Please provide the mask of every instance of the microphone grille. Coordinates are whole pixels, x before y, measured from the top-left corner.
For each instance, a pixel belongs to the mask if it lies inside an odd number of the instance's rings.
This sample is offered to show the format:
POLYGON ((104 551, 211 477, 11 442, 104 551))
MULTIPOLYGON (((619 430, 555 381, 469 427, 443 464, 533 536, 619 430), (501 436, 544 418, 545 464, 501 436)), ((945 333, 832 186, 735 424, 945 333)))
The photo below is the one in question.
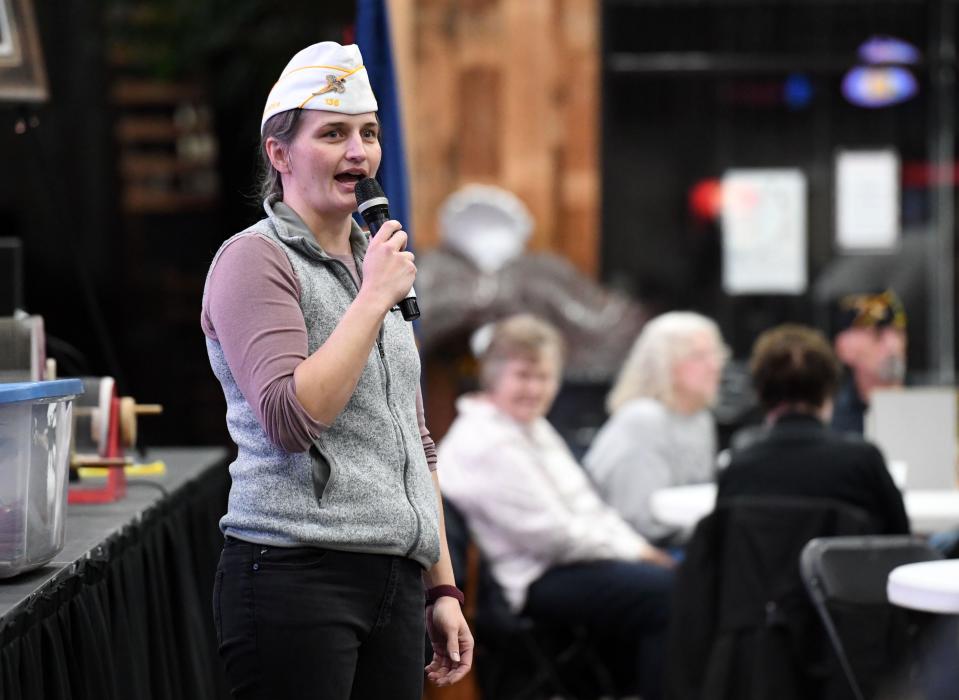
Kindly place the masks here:
POLYGON ((384 198, 385 195, 381 186, 374 178, 370 177, 360 180, 355 187, 355 195, 358 206, 372 198, 384 198))

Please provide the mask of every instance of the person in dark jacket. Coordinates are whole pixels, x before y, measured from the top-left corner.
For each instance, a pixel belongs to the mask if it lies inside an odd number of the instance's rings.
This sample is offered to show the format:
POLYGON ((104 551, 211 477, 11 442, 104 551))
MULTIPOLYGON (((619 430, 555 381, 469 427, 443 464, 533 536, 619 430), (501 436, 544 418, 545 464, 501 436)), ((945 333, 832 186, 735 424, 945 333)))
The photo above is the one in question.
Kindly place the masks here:
MULTIPOLYGON (((732 452, 730 465, 720 474, 716 510, 698 524, 677 576, 667 651, 666 684, 668 700, 791 700, 848 698, 847 683, 831 654, 799 574, 799 552, 812 537, 908 533, 909 525, 902 499, 877 448, 857 436, 834 432, 828 426, 831 398, 840 378, 840 366, 826 338, 813 328, 785 324, 763 333, 754 345, 751 363, 753 382, 766 417, 766 430, 750 444, 732 452)), ((850 660, 874 688, 889 654, 885 644, 896 620, 870 611, 848 616, 845 624, 856 630, 858 642, 850 660)))
POLYGON ((753 383, 766 416, 767 432, 764 438, 732 455, 729 466, 719 478, 718 500, 738 496, 785 496, 833 499, 861 508, 874 521, 876 534, 907 534, 909 526, 901 494, 893 482, 882 455, 875 446, 858 436, 831 431, 828 426, 832 408, 832 397, 840 378, 840 366, 826 338, 815 329, 787 323, 765 332, 755 342, 751 360, 753 383))

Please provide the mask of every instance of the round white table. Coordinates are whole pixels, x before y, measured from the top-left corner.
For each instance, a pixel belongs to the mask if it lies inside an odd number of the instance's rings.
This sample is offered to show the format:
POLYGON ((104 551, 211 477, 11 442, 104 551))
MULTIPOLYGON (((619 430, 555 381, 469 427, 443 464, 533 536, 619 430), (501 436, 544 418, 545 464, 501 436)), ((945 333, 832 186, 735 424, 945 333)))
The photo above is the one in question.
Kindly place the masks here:
MULTIPOLYGON (((716 484, 698 484, 659 490, 653 493, 650 499, 650 505, 653 518, 664 524, 690 531, 700 519, 713 511, 716 498, 716 484)), ((921 534, 926 534, 959 526, 959 490, 911 490, 904 493, 904 504, 913 532, 921 534)))
POLYGON ((887 593, 889 601, 899 606, 922 611, 945 614, 959 614, 959 560, 949 559, 908 564, 897 567, 889 575, 887 582, 887 593))

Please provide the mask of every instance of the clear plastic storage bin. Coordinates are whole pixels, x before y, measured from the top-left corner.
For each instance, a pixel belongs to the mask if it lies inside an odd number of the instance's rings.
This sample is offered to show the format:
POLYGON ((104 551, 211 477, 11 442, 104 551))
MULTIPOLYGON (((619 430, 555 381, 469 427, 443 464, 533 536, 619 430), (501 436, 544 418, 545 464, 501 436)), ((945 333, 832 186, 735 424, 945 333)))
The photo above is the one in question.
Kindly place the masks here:
POLYGON ((39 382, 0 384, 0 578, 5 578, 42 565, 51 560, 63 547, 66 510, 73 399, 84 391, 79 378, 39 382))

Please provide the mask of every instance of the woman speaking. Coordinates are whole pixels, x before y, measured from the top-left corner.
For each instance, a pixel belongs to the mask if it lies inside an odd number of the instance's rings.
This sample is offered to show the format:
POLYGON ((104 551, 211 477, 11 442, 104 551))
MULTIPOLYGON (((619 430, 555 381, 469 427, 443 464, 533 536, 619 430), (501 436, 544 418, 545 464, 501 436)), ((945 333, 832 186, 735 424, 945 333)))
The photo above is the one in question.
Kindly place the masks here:
POLYGON ((435 449, 425 425, 419 391, 420 364, 411 327, 392 307, 409 292, 416 270, 399 222, 387 221, 369 240, 353 221, 356 182, 375 175, 381 159, 377 105, 358 47, 323 41, 295 54, 270 92, 261 121, 263 219, 225 242, 213 258, 203 295, 202 324, 211 364, 226 397, 228 430, 237 447, 227 512, 220 523, 225 539, 214 588, 214 614, 221 654, 234 698, 421 698, 424 626, 428 628, 434 653, 426 675, 439 686, 456 682, 471 668, 473 641, 462 614, 445 541, 435 469, 435 449))

